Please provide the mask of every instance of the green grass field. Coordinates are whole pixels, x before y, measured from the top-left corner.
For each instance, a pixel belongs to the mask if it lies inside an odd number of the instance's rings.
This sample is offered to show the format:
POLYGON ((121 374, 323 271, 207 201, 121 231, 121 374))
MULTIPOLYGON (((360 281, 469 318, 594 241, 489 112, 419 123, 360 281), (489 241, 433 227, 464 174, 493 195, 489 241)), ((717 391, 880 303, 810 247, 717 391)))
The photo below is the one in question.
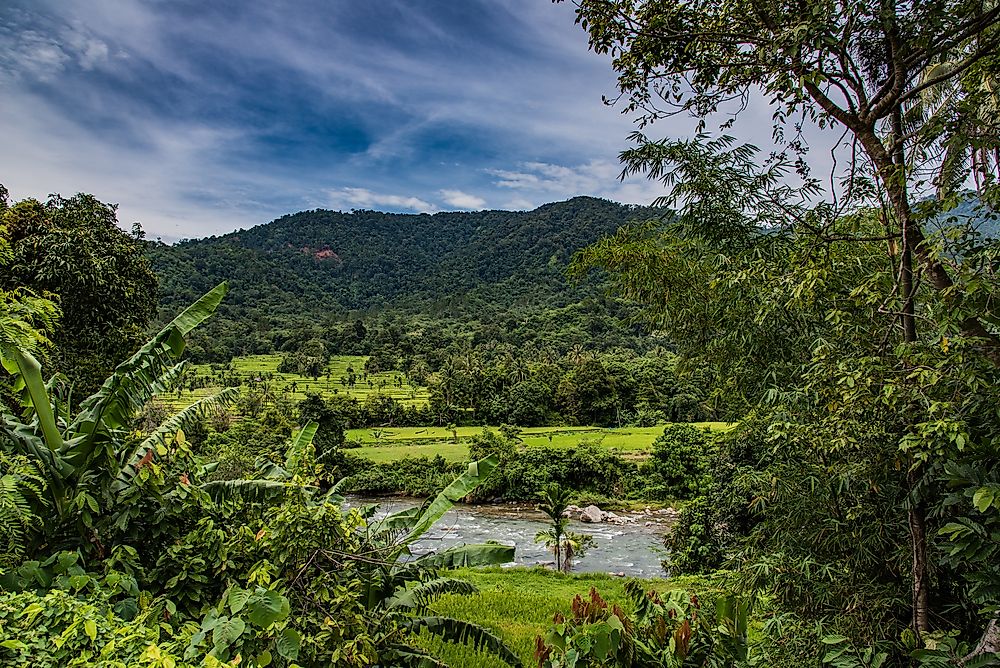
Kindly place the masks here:
MULTIPOLYGON (((518 568, 510 569, 489 568, 485 569, 457 569, 447 575, 472 582, 480 591, 470 596, 446 595, 431 606, 436 613, 475 622, 491 629, 507 642, 522 659, 525 666, 535 665, 533 657, 535 638, 545 632, 556 612, 568 613, 573 597, 577 594, 586 596, 592 586, 609 602, 620 604, 626 611, 632 608, 624 592, 624 580, 603 574, 567 575, 539 568, 518 568)), ((464 647, 454 646, 427 635, 421 639, 424 647, 435 652, 452 668, 500 668, 506 665, 495 659, 464 647)), ((696 590, 703 593, 714 587, 709 580, 687 577, 668 580, 646 580, 646 588, 661 591, 680 588, 696 590)))
MULTIPOLYGON (((458 427, 455 434, 442 427, 403 427, 399 428, 363 429, 348 430, 347 438, 365 444, 351 452, 380 463, 398 460, 408 456, 416 457, 440 455, 450 461, 465 461, 468 456, 468 444, 472 437, 482 431, 483 427, 458 427)), ((601 428, 595 427, 547 427, 522 429, 521 437, 524 444, 557 447, 574 447, 585 441, 597 442, 604 447, 622 450, 624 454, 642 458, 650 453, 652 442, 663 432, 664 424, 653 427, 601 428)), ((728 428, 729 424, 720 422, 702 422, 695 426, 717 430, 728 428)))
MULTIPOLYGON (((308 392, 317 392, 325 396, 336 394, 347 395, 363 401, 370 395, 379 394, 391 397, 405 404, 423 405, 428 401, 428 390, 423 387, 414 387, 406 383, 402 373, 395 371, 369 375, 366 381, 361 374, 368 357, 360 356, 333 356, 328 366, 329 375, 325 373, 315 380, 310 377, 289 373, 279 373, 277 369, 281 362, 281 355, 259 355, 236 358, 232 360, 232 370, 241 380, 246 381, 271 376, 272 392, 279 394, 285 394, 293 401, 303 400, 308 392), (340 379, 347 376, 349 367, 354 369, 358 377, 353 389, 341 384, 340 379), (402 387, 394 386, 398 379, 403 381, 402 387)), ((186 389, 161 396, 160 400, 171 410, 180 410, 198 399, 219 391, 220 387, 211 385, 191 391, 186 389)), ((215 374, 210 365, 197 365, 193 367, 195 376, 214 378, 215 374)))

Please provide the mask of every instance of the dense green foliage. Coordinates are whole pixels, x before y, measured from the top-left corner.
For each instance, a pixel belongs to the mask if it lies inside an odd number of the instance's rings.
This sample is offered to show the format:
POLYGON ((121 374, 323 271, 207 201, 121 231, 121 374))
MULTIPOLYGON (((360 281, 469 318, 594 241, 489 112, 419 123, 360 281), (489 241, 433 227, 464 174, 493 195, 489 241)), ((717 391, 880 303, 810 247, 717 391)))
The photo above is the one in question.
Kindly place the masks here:
POLYGON ((632 581, 625 585, 634 610, 630 615, 617 605, 611 606, 592 588, 587 598, 578 595, 574 598, 570 617, 557 616, 554 628, 538 641, 536 654, 540 668, 570 668, 574 666, 606 667, 621 666, 718 667, 745 665, 750 656, 748 638, 749 607, 747 603, 726 595, 704 599, 680 590, 671 590, 662 595, 655 591, 645 591, 639 583, 632 581))
POLYGON ((302 360, 296 352, 283 359, 276 372, 259 369, 240 371, 236 368, 273 357, 237 358, 227 365, 203 365, 187 376, 172 403, 183 403, 224 387, 239 388, 242 396, 241 413, 257 416, 266 406, 287 403, 292 397, 306 395, 314 416, 342 423, 346 428, 373 427, 387 428, 456 425, 515 424, 524 427, 583 425, 651 427, 666 421, 703 421, 727 410, 725 406, 709 404, 710 391, 701 372, 678 370, 676 356, 658 348, 641 355, 629 350, 603 354, 572 350, 563 357, 534 358, 508 347, 490 346, 463 349, 457 346, 433 351, 433 360, 421 353, 397 360, 398 367, 380 364, 375 372, 374 357, 334 357, 317 367, 284 366, 287 359, 302 360), (306 376, 295 374, 300 367, 309 372, 306 376))
POLYGON ((572 285, 563 272, 573 253, 630 220, 647 218, 652 211, 583 197, 525 212, 492 211, 411 215, 363 211, 344 213, 320 210, 297 213, 251 229, 170 246, 150 245, 149 257, 161 279, 162 305, 169 312, 224 279, 233 286, 233 297, 215 322, 193 338, 191 352, 196 361, 225 361, 233 356, 299 349, 304 342, 318 337, 332 354, 362 354, 396 358, 410 355, 407 346, 422 342, 428 352, 454 341, 493 342, 565 353, 575 344, 589 348, 638 347, 640 329, 630 322, 633 311, 624 303, 604 297, 596 284, 572 285), (404 336, 409 340, 400 347, 383 345, 404 336))
POLYGON ((511 548, 491 543, 416 555, 416 542, 455 501, 538 501, 551 526, 538 534, 563 567, 587 545, 563 517, 570 499, 681 501, 681 516, 664 541, 668 574, 708 574, 718 588, 701 595, 628 582, 622 605, 579 595, 544 628, 529 610, 539 667, 982 666, 1000 663, 1000 242, 964 214, 981 201, 977 217, 996 218, 1000 164, 1000 7, 961 0, 891 3, 665 0, 579 0, 575 10, 595 52, 611 55, 625 107, 641 124, 623 158, 625 175, 645 174, 671 191, 655 208, 640 209, 582 197, 530 211, 408 216, 370 212, 307 211, 219 238, 144 247, 163 280, 165 313, 226 279, 235 287, 231 305, 185 349, 186 338, 217 308, 226 287, 216 287, 167 325, 79 405, 40 372, 46 354, 81 387, 108 361, 122 359, 149 318, 153 279, 139 253, 141 235, 117 232, 113 209, 85 196, 9 205, 0 187, 0 361, 11 376, 0 433, 0 660, 18 665, 432 666, 443 642, 463 643, 514 666, 525 658, 523 627, 516 653, 493 631, 445 613, 476 590, 446 569, 510 562, 511 548), (569 433, 567 447, 525 442, 521 429, 551 425, 646 426, 710 418, 739 420, 734 429, 713 435, 686 424, 667 424, 646 454, 612 450, 569 433), (383 430, 433 426, 448 456, 406 457, 415 440, 395 447, 402 460, 356 456, 346 430, 366 426, 366 451, 391 439, 383 430), (704 133, 717 111, 725 133, 761 91, 771 104, 776 151, 767 156, 729 136, 704 133), (802 130, 809 123, 843 132, 851 157, 819 179, 802 130), (344 510, 340 493, 349 492, 429 494, 425 505, 386 516, 374 506, 344 510), (678 112, 697 117, 697 134, 682 140, 650 138, 647 127, 678 112), (208 365, 191 374, 182 356, 208 365), (494 425, 468 441, 471 426, 494 425), (257 367, 237 372, 252 352, 257 367))
POLYGON ((59 323, 49 335, 56 344, 52 360, 54 367, 75 383, 78 397, 90 394, 118 362, 126 357, 145 339, 147 327, 155 314, 157 302, 157 282, 146 258, 141 228, 135 226, 130 235, 118 228, 115 208, 83 193, 67 199, 55 195, 44 203, 31 199, 8 204, 4 189, 0 198, 0 235, 8 249, 0 258, 0 291, 28 290, 56 301, 62 310, 59 323))
POLYGON ((996 242, 950 214, 974 185, 979 201, 997 204, 1000 137, 995 117, 1000 14, 994 6, 945 0, 920 3, 645 2, 581 1, 576 12, 595 52, 611 54, 626 109, 638 113, 641 128, 676 113, 692 113, 702 133, 720 112, 720 130, 732 128, 749 100, 763 91, 771 107, 777 150, 767 157, 729 137, 704 134, 687 140, 657 139, 633 132, 634 147, 622 153, 625 174, 644 174, 672 189, 664 202, 680 207, 674 224, 631 228, 586 250, 579 265, 613 272, 621 294, 647 304, 647 313, 678 346, 682 365, 697 364, 713 371, 716 393, 752 416, 721 449, 709 494, 695 502, 672 540, 678 566, 699 567, 691 558, 700 553, 733 569, 738 587, 775 605, 778 615, 758 653, 765 664, 794 665, 817 661, 836 665, 987 664, 1000 654, 1000 599, 972 583, 996 582, 996 565, 986 559, 994 514, 992 486, 975 472, 994 469, 1000 457, 1000 416, 995 409, 1000 339, 996 309, 996 242), (817 178, 801 128, 809 122, 833 128, 854 146, 851 159, 817 178))
MULTIPOLYGON (((180 361, 186 335, 213 313, 227 290, 222 283, 189 307, 114 371, 97 392, 81 402, 76 416, 42 380, 40 366, 29 351, 5 341, 4 358, 23 394, 25 420, 5 411, 0 426, 0 520, 9 534, 0 554, 0 658, 15 665, 300 666, 417 665, 434 660, 412 641, 422 632, 489 651, 515 666, 521 664, 500 639, 476 624, 428 613, 428 606, 441 594, 474 592, 469 583, 436 576, 439 568, 511 562, 514 550, 500 545, 470 545, 412 558, 410 547, 458 500, 470 494, 499 463, 496 455, 471 464, 425 506, 373 520, 377 508, 344 511, 335 492, 321 493, 317 485, 327 478, 313 443, 319 424, 308 422, 285 445, 276 442, 282 433, 280 413, 256 428, 235 427, 218 462, 196 455, 181 430, 205 418, 209 407, 225 402, 232 391, 202 400, 173 416, 154 421, 148 409, 141 418, 151 423, 146 433, 135 431, 141 407, 176 381, 188 363, 180 361)), ((211 448, 216 434, 209 432, 196 445, 211 448)))
POLYGON ((655 499, 668 500, 689 499, 705 491, 710 483, 709 465, 713 458, 713 438, 708 430, 699 430, 691 425, 673 424, 666 427, 663 433, 653 442, 651 458, 641 468, 648 489, 647 496, 655 499))

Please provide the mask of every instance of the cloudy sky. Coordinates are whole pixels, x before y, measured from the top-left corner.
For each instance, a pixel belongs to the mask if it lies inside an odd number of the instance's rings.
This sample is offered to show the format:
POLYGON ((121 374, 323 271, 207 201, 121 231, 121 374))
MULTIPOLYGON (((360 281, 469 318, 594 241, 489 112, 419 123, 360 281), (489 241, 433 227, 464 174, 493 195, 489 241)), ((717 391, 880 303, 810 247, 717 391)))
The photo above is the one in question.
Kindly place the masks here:
MULTIPOLYGON (((573 22, 572 6, 541 0, 256 0, 250 3, 234 0, 1 0, 0 5, 0 180, 16 199, 85 192, 118 204, 122 226, 140 220, 150 236, 170 240, 210 235, 262 223, 285 213, 314 208, 363 208, 407 212, 492 208, 523 209, 581 194, 647 204, 661 192, 641 179, 619 183, 617 153, 625 147, 631 120, 601 103, 601 95, 614 93, 614 77, 607 60, 588 52, 585 33, 573 22)), ((681 119, 656 128, 663 135, 689 134, 694 124, 681 119)))

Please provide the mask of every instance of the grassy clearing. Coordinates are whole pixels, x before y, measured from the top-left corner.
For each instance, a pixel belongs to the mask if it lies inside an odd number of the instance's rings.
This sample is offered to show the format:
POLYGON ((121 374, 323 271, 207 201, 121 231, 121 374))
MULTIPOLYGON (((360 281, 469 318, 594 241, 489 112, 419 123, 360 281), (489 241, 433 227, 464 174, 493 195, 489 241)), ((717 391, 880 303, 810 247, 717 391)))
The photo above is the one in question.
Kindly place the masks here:
MULTIPOLYGON (((468 456, 468 444, 472 437, 482 431, 482 427, 458 427, 454 436, 452 432, 441 427, 354 429, 348 431, 347 438, 361 442, 365 445, 351 452, 378 462, 394 461, 407 456, 415 457, 440 455, 450 461, 465 461, 468 456)), ((580 427, 553 427, 529 428, 522 430, 521 438, 525 445, 557 447, 574 447, 585 441, 597 442, 604 447, 618 449, 627 455, 643 457, 649 454, 653 441, 663 432, 664 424, 654 427, 614 428, 580 427)), ((720 422, 702 422, 695 426, 717 430, 726 429, 730 425, 720 422)))
MULTIPOLYGON (((379 394, 391 397, 407 405, 425 405, 429 396, 426 387, 414 387, 406 383, 404 375, 397 371, 369 375, 366 380, 362 374, 367 356, 332 356, 326 372, 317 379, 292 373, 279 373, 277 369, 281 362, 281 355, 258 355, 235 358, 232 362, 232 370, 245 384, 240 391, 247 392, 247 382, 270 376, 269 390, 279 396, 285 396, 296 402, 305 398, 307 392, 317 392, 325 396, 337 394, 350 396, 364 402, 370 395, 379 394), (353 368, 357 376, 356 385, 352 388, 341 383, 341 378, 348 378, 348 368, 353 368), (398 380, 403 380, 402 387, 395 387, 398 380)), ((219 391, 221 387, 211 385, 191 391, 186 389, 161 396, 160 400, 172 410, 180 410, 198 399, 219 391)), ((214 378, 215 373, 210 365, 197 365, 193 367, 195 376, 214 378)))
MULTIPOLYGON (((586 595, 593 586, 608 602, 617 603, 627 610, 631 608, 624 592, 624 580, 603 574, 566 575, 539 568, 517 568, 511 569, 490 568, 486 569, 458 569, 448 574, 472 582, 480 591, 472 596, 447 595, 431 606, 437 613, 471 621, 488 627, 510 644, 527 666, 534 665, 533 655, 536 637, 544 633, 556 612, 568 613, 572 599, 577 594, 586 595)), ((506 664, 464 647, 450 645, 426 634, 420 642, 440 656, 453 668, 501 668, 506 664)), ((646 580, 646 588, 660 591, 681 588, 704 592, 714 587, 709 580, 696 578, 677 578, 668 580, 646 580)))
POLYGON ((397 461, 406 457, 419 457, 423 456, 432 457, 439 455, 452 462, 463 462, 468 460, 469 449, 467 443, 445 443, 447 442, 418 445, 379 446, 364 447, 345 451, 367 458, 376 463, 383 463, 397 461))

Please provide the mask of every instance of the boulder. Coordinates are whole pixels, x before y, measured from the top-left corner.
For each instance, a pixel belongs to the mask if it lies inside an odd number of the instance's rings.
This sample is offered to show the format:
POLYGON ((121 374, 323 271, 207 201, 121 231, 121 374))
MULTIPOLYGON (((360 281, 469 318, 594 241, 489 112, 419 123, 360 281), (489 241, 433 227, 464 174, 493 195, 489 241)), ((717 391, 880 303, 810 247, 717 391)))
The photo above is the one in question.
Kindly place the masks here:
POLYGON ((580 516, 581 521, 589 523, 599 523, 603 521, 604 517, 603 511, 598 507, 594 505, 590 505, 583 510, 580 516))

